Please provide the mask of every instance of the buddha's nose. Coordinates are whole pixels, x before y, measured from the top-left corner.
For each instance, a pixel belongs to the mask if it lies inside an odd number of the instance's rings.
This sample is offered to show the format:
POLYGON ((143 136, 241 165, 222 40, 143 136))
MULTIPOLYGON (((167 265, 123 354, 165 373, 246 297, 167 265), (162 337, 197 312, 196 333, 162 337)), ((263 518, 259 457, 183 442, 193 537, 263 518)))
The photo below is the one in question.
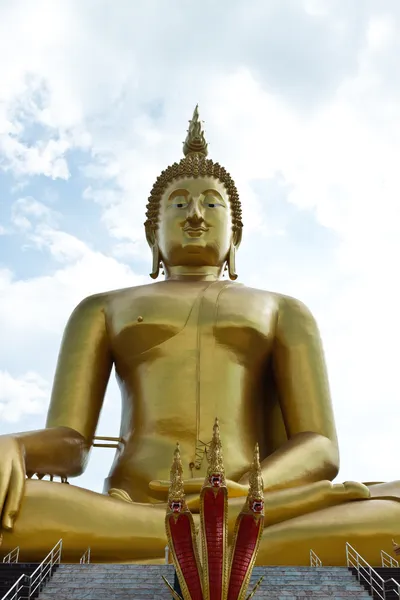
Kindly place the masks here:
POLYGON ((202 214, 201 208, 199 203, 195 201, 192 201, 189 205, 189 207, 187 215, 187 221, 188 221, 192 223, 200 223, 204 221, 204 218, 202 214))

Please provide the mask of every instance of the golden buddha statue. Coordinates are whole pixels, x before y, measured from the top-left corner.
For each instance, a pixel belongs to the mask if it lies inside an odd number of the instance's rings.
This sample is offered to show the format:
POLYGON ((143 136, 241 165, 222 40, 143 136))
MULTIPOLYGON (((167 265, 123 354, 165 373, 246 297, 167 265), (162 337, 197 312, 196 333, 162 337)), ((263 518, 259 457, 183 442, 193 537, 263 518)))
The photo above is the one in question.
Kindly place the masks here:
POLYGON ((325 564, 345 564, 345 542, 350 542, 367 560, 377 564, 381 548, 390 551, 392 537, 400 537, 400 483, 366 485, 358 483, 331 484, 339 470, 339 453, 325 364, 318 330, 312 315, 301 302, 283 295, 246 287, 236 281, 235 254, 241 242, 242 226, 239 196, 233 181, 225 169, 207 158, 207 146, 196 106, 184 146, 184 158, 161 173, 153 187, 147 207, 146 235, 153 255, 152 277, 156 279, 162 264, 166 280, 147 285, 94 295, 83 300, 71 315, 63 337, 45 430, 0 436, 0 510, 4 552, 20 545, 23 560, 38 560, 62 537, 64 560, 76 561, 89 545, 94 562, 120 562, 163 563, 165 542, 164 515, 168 496, 170 457, 178 439, 185 476, 186 502, 192 513, 198 511, 200 494, 207 467, 204 459, 215 417, 219 418, 225 453, 225 474, 229 497, 229 523, 232 528, 248 490, 248 470, 255 444, 259 444, 265 496, 265 525, 258 555, 258 564, 308 564, 311 547, 325 564), (103 494, 41 478, 46 474, 66 478, 80 475, 85 470, 113 364, 123 397, 120 441, 103 494), (226 268, 229 279, 222 278, 226 268), (36 473, 40 479, 28 478, 36 473))

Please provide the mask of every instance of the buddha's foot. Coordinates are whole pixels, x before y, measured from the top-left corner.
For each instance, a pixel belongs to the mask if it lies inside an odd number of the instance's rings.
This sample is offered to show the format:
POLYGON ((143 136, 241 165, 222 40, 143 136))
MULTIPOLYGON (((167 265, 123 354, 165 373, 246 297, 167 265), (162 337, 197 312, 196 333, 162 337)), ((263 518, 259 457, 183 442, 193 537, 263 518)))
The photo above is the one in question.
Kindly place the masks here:
POLYGON ((355 500, 366 499, 370 498, 371 494, 369 488, 365 484, 357 482, 352 481, 348 481, 343 483, 337 484, 332 484, 332 490, 335 495, 338 494, 342 498, 346 497, 347 500, 355 500))
POLYGON ((132 499, 126 491, 116 488, 112 488, 108 490, 108 495, 113 498, 124 501, 124 502, 133 503, 132 499))

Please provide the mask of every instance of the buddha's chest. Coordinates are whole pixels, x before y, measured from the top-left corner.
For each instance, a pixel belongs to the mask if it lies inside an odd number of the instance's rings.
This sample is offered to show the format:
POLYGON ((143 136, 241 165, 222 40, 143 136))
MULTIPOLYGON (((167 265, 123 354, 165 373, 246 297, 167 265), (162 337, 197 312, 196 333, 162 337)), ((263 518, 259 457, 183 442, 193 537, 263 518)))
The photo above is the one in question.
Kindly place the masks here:
POLYGON ((198 351, 202 348, 206 351, 213 345, 242 356, 265 354, 272 340, 275 320, 275 309, 274 302, 266 293, 223 282, 219 282, 208 286, 167 284, 146 286, 130 296, 124 296, 114 299, 107 312, 108 327, 115 355, 122 359, 137 356, 159 349, 158 356, 170 353, 179 354, 183 351, 198 351))

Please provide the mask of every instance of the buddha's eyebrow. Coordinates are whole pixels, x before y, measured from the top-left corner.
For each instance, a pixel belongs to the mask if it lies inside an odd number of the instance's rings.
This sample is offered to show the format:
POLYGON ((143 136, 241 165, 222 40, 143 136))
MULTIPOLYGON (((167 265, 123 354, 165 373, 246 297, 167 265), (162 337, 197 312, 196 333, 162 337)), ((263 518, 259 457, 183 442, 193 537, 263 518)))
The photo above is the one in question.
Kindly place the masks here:
POLYGON ((218 198, 220 200, 225 203, 225 201, 221 194, 216 190, 214 189, 208 189, 202 192, 202 196, 211 195, 218 198))
POLYGON ((182 196, 187 197, 189 193, 187 190, 183 189, 177 189, 172 192, 168 198, 168 200, 172 200, 176 197, 178 196, 182 196))

